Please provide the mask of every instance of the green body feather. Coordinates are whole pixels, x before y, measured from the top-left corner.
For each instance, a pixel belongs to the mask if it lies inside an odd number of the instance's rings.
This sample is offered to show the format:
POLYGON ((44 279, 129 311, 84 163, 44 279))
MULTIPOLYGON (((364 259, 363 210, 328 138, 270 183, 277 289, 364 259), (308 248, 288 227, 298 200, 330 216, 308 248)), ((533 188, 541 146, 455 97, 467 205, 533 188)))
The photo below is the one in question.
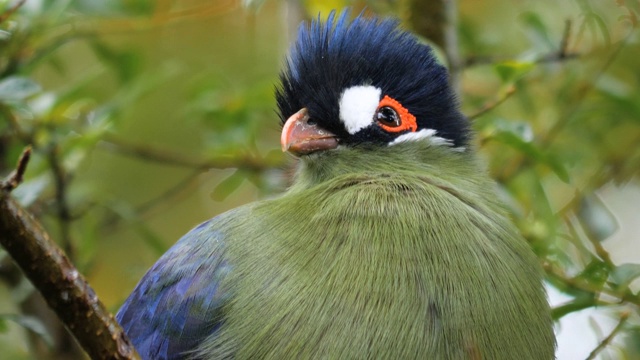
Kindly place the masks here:
POLYGON ((344 359, 554 359, 555 341, 539 263, 526 242, 511 223, 496 196, 493 184, 472 153, 453 151, 445 146, 433 146, 423 141, 376 148, 348 148, 324 152, 303 161, 294 186, 281 197, 250 205, 224 220, 223 231, 229 234, 225 252, 234 269, 225 286, 232 288, 234 297, 225 309, 225 320, 220 332, 200 346, 202 353, 219 357, 286 359, 315 358, 344 359))

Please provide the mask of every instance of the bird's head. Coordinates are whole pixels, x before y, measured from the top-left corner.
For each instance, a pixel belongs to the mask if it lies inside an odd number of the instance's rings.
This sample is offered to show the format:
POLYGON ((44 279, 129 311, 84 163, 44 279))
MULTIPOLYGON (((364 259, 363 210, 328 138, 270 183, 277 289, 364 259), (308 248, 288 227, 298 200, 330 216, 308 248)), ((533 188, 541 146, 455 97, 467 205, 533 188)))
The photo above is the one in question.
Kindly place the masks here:
POLYGON ((449 147, 453 151, 463 151, 469 139, 468 120, 458 111, 458 103, 450 86, 446 69, 438 63, 429 46, 421 43, 411 34, 399 28, 397 20, 368 18, 361 15, 350 21, 348 10, 344 12, 337 17, 333 11, 325 22, 318 20, 300 26, 297 40, 292 46, 280 79, 281 83, 276 93, 279 112, 283 125, 281 141, 283 150, 303 158, 307 155, 338 151, 345 148, 368 148, 393 147, 399 143, 416 142, 428 142, 435 146, 449 147))

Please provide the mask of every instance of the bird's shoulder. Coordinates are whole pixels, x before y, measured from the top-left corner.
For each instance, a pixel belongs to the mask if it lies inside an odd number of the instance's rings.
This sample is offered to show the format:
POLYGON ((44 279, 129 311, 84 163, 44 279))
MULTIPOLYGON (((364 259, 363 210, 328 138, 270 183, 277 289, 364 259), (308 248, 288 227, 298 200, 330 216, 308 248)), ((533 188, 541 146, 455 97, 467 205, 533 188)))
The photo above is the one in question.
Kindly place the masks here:
POLYGON ((187 353, 195 348, 203 339, 216 333, 221 325, 223 306, 230 297, 230 291, 224 288, 223 281, 233 268, 224 254, 230 226, 247 209, 244 207, 233 210, 200 224, 187 233, 158 260, 143 277, 121 308, 116 317, 143 358, 162 359, 184 358, 187 353))

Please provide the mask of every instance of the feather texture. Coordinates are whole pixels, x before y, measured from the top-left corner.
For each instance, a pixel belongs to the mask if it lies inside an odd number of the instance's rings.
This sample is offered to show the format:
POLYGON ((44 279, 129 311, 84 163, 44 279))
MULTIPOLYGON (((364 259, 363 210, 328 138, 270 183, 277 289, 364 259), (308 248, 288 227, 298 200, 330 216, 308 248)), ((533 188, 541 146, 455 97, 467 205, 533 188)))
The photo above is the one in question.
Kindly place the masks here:
POLYGON ((166 253, 157 262, 146 274, 120 309, 116 317, 136 347, 142 358, 159 360, 168 359, 183 359, 205 338, 216 332, 222 321, 222 305, 229 299, 229 292, 221 287, 221 280, 231 271, 224 255, 224 233, 221 228, 227 218, 236 214, 237 210, 203 223, 185 235, 166 253))
POLYGON ((254 204, 247 219, 230 222, 227 254, 235 269, 226 279, 235 296, 226 306, 225 321, 219 332, 205 340, 198 351, 203 358, 278 359, 298 358, 455 359, 553 359, 554 335, 537 259, 505 215, 492 190, 494 186, 473 156, 426 143, 403 143, 374 151, 360 148, 321 153, 304 162, 295 186, 281 198, 254 204))

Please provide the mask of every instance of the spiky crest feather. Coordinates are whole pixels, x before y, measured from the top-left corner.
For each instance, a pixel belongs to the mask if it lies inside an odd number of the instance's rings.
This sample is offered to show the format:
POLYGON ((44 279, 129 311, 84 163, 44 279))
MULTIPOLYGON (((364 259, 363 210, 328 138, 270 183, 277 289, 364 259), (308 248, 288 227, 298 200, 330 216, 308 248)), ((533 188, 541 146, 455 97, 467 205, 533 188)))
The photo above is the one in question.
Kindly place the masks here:
POLYGON ((360 134, 350 136, 339 121, 338 101, 342 92, 347 88, 360 85, 372 85, 382 90, 382 96, 387 95, 398 101, 418 119, 418 129, 435 129, 438 136, 451 140, 455 146, 465 146, 469 137, 468 122, 458 110, 458 103, 449 85, 446 69, 438 63, 429 46, 421 43, 411 34, 401 29, 397 20, 391 19, 367 18, 362 14, 350 21, 350 12, 345 10, 339 16, 333 11, 324 22, 318 18, 309 24, 303 23, 299 28, 297 41, 293 44, 280 78, 281 83, 276 92, 279 113, 282 121, 302 108, 307 107, 311 117, 323 127, 339 136, 344 144, 359 144, 364 142, 385 143, 392 141, 395 135, 386 133, 376 128, 368 129, 360 134))

